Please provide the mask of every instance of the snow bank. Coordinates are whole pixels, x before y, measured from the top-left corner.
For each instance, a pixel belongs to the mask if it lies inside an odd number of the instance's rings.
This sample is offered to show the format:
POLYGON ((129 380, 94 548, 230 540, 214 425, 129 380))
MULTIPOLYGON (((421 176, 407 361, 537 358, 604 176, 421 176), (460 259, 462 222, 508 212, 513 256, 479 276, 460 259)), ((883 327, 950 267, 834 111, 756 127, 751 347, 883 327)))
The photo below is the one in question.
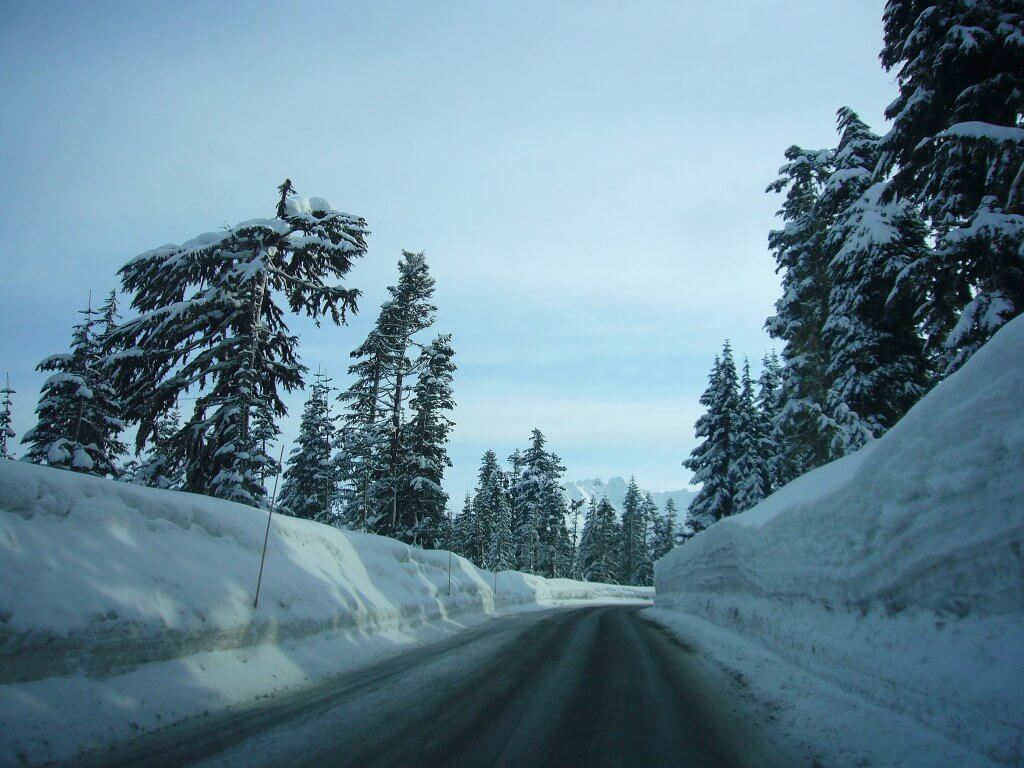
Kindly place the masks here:
POLYGON ((650 590, 541 578, 514 572, 498 573, 496 594, 494 576, 453 555, 449 593, 449 553, 419 550, 388 538, 342 531, 308 521, 274 516, 258 610, 252 604, 267 518, 260 510, 202 496, 140 487, 12 461, 0 463, 0 764, 20 750, 33 759, 66 756, 70 743, 45 745, 47 727, 71 715, 96 722, 82 734, 83 744, 129 735, 110 719, 138 728, 146 710, 160 711, 161 696, 179 702, 165 711, 170 720, 329 674, 345 666, 329 650, 344 647, 348 657, 391 632, 391 640, 406 643, 421 625, 460 628, 456 618, 490 614, 504 607, 573 599, 650 598, 650 590), (293 655, 273 668, 286 680, 253 682, 252 677, 223 672, 241 657, 254 657, 293 655), (191 681, 185 697, 176 681, 165 692, 152 685, 152 670, 187 657, 190 662, 173 666, 172 675, 187 677, 200 666, 209 679, 191 681), (112 678, 135 681, 116 686, 119 696, 110 696, 112 678), (89 707, 88 712, 69 711, 68 700, 89 707), (96 712, 116 706, 121 712, 96 712))
MULTIPOLYGON (((910 719, 974 754, 978 762, 1014 763, 1024 758, 1024 558, 1024 317, 1009 323, 958 372, 934 389, 885 436, 856 453, 801 477, 747 512, 720 522, 656 564, 657 608, 673 611, 676 630, 707 637, 706 623, 737 632, 804 670, 910 719)), ((915 763, 912 750, 904 750, 904 764, 942 764, 934 761, 915 763)))

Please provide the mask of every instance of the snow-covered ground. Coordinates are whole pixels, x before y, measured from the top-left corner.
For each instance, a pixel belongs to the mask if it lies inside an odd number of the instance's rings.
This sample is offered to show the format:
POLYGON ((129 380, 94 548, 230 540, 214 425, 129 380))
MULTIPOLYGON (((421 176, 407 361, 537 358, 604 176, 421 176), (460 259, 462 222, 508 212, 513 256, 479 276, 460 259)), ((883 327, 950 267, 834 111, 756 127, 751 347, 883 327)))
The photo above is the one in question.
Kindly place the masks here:
POLYGON ((734 670, 753 694, 767 701, 785 729, 808 741, 826 765, 1024 765, 1024 317, 1009 323, 959 371, 933 390, 885 436, 856 453, 801 477, 746 513, 721 521, 656 563, 656 607, 647 614, 693 646, 734 670))
POLYGON ((189 717, 322 680, 403 647, 444 637, 497 612, 533 608, 557 601, 651 597, 650 590, 538 578, 510 571, 495 576, 458 557, 451 557, 451 590, 448 553, 420 550, 386 538, 348 532, 293 518, 274 517, 258 609, 252 607, 267 517, 259 510, 202 496, 145 488, 12 461, 0 461, 0 765, 59 759, 189 717))

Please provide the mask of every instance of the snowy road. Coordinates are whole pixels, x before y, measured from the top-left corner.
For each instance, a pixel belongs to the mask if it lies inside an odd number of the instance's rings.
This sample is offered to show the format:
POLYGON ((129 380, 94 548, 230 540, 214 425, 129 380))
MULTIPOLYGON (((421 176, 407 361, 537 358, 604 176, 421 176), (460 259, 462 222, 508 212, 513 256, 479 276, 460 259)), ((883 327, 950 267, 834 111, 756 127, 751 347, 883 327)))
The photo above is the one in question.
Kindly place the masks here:
POLYGON ((261 705, 211 716, 146 736, 124 749, 95 756, 94 765, 345 766, 792 766, 802 764, 762 727, 739 693, 743 687, 698 655, 679 646, 655 626, 641 619, 638 605, 604 605, 560 609, 496 619, 445 642, 411 651, 311 690, 271 699, 261 705))

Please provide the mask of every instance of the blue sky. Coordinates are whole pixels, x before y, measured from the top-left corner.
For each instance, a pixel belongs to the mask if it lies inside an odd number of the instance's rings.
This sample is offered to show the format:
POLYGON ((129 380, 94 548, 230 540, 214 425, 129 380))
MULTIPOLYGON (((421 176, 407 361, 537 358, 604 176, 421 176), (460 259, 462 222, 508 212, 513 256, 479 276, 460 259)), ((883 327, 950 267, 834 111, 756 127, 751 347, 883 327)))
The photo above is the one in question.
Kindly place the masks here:
MULTIPOLYGON (((507 456, 538 425, 567 464, 569 478, 633 474, 650 489, 683 488, 690 478, 679 462, 689 453, 707 369, 723 338, 730 337, 739 354, 758 358, 771 344, 761 327, 779 290, 766 240, 779 200, 764 193, 790 143, 821 146, 834 142, 834 110, 849 104, 878 130, 896 87, 878 63, 882 0, 761 0, 728 4, 680 2, 208 3, 13 2, 0 5, 0 79, 6 116, 0 121, 0 299, 0 373, 9 369, 16 390, 15 428, 28 429, 42 377, 31 370, 42 357, 66 348, 69 330, 90 289, 99 295, 116 286, 115 270, 136 253, 273 211, 276 185, 288 176, 302 194, 326 197, 339 208, 366 217, 373 232, 369 254, 348 281, 364 291, 361 314, 346 328, 295 322, 307 366, 323 365, 342 384, 349 354, 373 321, 402 248, 425 251, 437 280, 438 330, 453 333, 459 367, 449 490, 458 497, 472 484, 480 454, 490 447, 507 456)), ((304 395, 298 393, 284 428, 291 438, 304 395)))

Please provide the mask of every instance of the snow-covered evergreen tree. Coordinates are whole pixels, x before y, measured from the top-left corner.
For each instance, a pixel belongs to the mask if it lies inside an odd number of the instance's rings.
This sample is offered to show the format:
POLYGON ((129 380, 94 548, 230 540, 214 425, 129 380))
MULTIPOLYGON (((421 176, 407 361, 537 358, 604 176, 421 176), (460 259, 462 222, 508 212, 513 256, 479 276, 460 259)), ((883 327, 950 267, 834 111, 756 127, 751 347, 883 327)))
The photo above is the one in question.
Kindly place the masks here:
POLYGON ((654 536, 661 523, 659 511, 652 494, 648 492, 644 495, 640 510, 640 516, 644 530, 636 569, 632 577, 632 583, 638 585, 649 586, 653 585, 653 565, 652 548, 654 544, 654 536))
POLYGON ((501 476, 494 476, 491 481, 497 485, 489 489, 487 493, 493 510, 486 562, 486 567, 495 572, 512 569, 515 564, 514 547, 511 524, 511 511, 507 495, 501 485, 501 476))
POLYGON ((762 358, 762 369, 758 379, 758 389, 756 399, 758 430, 763 437, 762 454, 765 458, 762 486, 771 493, 786 481, 779 478, 784 474, 779 467, 782 460, 784 436, 779 416, 781 412, 781 367, 776 353, 773 351, 762 358))
POLYGON ((769 474, 768 465, 771 457, 765 454, 766 440, 762 431, 763 425, 757 410, 749 362, 744 360, 734 423, 731 438, 734 458, 730 465, 730 484, 734 490, 734 511, 740 512, 750 508, 759 502, 771 492, 771 488, 764 483, 769 474))
POLYGON ((908 266, 904 278, 919 286, 923 298, 919 310, 932 353, 939 357, 940 370, 946 374, 955 370, 999 328, 1024 310, 1024 128, 1024 13, 1019 0, 980 0, 937 3, 932 0, 888 0, 884 14, 883 67, 896 73, 900 94, 885 112, 894 125, 883 141, 885 152, 899 165, 894 182, 897 193, 919 203, 937 238, 935 249, 922 251, 919 258, 908 266))
POLYGON ((0 390, 0 426, 0 458, 10 459, 14 458, 9 448, 9 442, 17 435, 13 429, 12 410, 12 396, 16 392, 11 387, 9 374, 7 374, 4 388, 0 390))
POLYGON ((644 501, 635 477, 631 477, 624 496, 621 526, 622 533, 619 545, 619 562, 618 575, 623 583, 636 584, 644 584, 645 570, 648 563, 646 540, 647 528, 644 501))
POLYGON ((654 517, 654 522, 651 549, 651 557, 653 561, 657 561, 674 548, 677 542, 678 527, 677 510, 674 500, 670 497, 667 501, 663 512, 654 517))
POLYGON ((334 441, 335 428, 329 411, 330 380, 318 374, 305 404, 300 423, 296 445, 290 453, 284 473, 278 507, 288 515, 323 522, 331 521, 336 488, 335 466, 331 458, 331 447, 334 441))
POLYGON ((404 438, 404 410, 412 392, 413 378, 417 371, 416 362, 411 356, 415 335, 433 323, 436 307, 430 303, 434 290, 434 279, 429 273, 424 255, 420 253, 403 252, 402 259, 399 263, 399 281, 391 290, 394 315, 390 330, 391 355, 387 381, 390 423, 386 470, 381 491, 386 497, 390 493, 391 507, 388 514, 382 518, 379 532, 409 541, 411 536, 410 523, 413 514, 406 493, 409 488, 408 472, 414 465, 404 438))
POLYGON ((822 332, 828 313, 829 287, 825 246, 828 222, 822 218, 818 203, 822 188, 831 171, 832 152, 825 150, 808 150, 794 146, 785 152, 788 161, 780 170, 780 177, 767 188, 769 192, 785 192, 786 196, 779 213, 785 226, 769 233, 769 244, 782 277, 783 296, 775 303, 776 314, 765 322, 770 335, 786 342, 783 351, 784 364, 780 395, 781 407, 777 429, 782 450, 777 467, 779 482, 784 483, 805 472, 830 460, 833 424, 827 413, 827 381, 828 355, 822 332))
POLYGON ((304 369, 297 356, 298 339, 289 333, 283 301, 291 312, 341 323, 355 307, 358 291, 330 283, 347 275, 354 260, 366 253, 366 221, 338 211, 323 199, 299 197, 288 180, 280 186, 276 217, 251 220, 215 233, 204 234, 180 246, 166 246, 140 255, 121 268, 122 285, 138 315, 119 326, 111 336, 119 391, 126 393, 127 414, 139 424, 137 445, 140 449, 151 437, 160 416, 188 390, 198 391, 194 412, 171 441, 173 452, 183 460, 186 489, 252 504, 262 504, 266 493, 262 480, 277 470, 264 445, 276 435, 275 419, 286 413, 279 391, 301 388, 304 369))
POLYGON ((606 496, 598 503, 592 504, 587 514, 580 550, 580 570, 584 580, 608 583, 620 583, 619 558, 619 540, 621 530, 616 518, 614 509, 606 496))
POLYGON ((514 533, 518 569, 551 577, 566 574, 571 568, 569 536, 565 523, 566 509, 560 481, 565 469, 557 455, 545 450, 546 440, 540 429, 533 429, 530 447, 521 454, 522 467, 519 479, 511 490, 514 506, 517 511, 518 523, 514 533))
POLYGON ((132 474, 130 480, 134 484, 165 489, 179 489, 184 480, 181 464, 181 457, 174 451, 172 442, 180 429, 180 411, 176 405, 173 408, 159 417, 147 452, 132 474))
POLYGON ((81 312, 85 318, 74 326, 70 352, 45 358, 36 368, 52 375, 44 382, 37 409, 38 423, 22 437, 22 442, 29 445, 26 458, 33 462, 100 476, 118 476, 118 457, 127 451, 119 437, 125 426, 120 417, 121 404, 103 369, 103 358, 95 335, 96 313, 91 307, 81 312))
POLYGON ((569 530, 571 545, 571 567, 570 578, 579 580, 581 576, 579 569, 579 555, 580 537, 582 532, 580 526, 580 520, 581 510, 584 504, 584 499, 570 501, 569 508, 569 517, 572 521, 569 526, 569 530))
POLYGON ((461 513, 453 519, 453 551, 474 562, 479 562, 479 552, 474 552, 475 522, 473 518, 472 499, 468 491, 465 495, 463 507, 461 513))
POLYGON ((704 530, 720 519, 735 512, 733 478, 730 467, 734 459, 734 447, 732 438, 737 412, 739 395, 736 371, 730 343, 726 340, 721 356, 716 358, 709 379, 709 385, 699 400, 707 411, 696 422, 696 436, 704 439, 693 450, 683 465, 694 473, 692 482, 702 484, 687 513, 687 522, 694 533, 704 530))
POLYGON ((473 523, 470 547, 470 559, 481 567, 489 568, 492 551, 504 554, 501 546, 494 544, 505 539, 505 532, 499 529, 499 516, 506 517, 511 526, 510 511, 506 516, 502 510, 508 510, 504 487, 504 478, 495 451, 487 450, 482 458, 478 476, 478 483, 472 501, 472 511, 473 523))
POLYGON ((356 380, 340 397, 346 408, 338 446, 343 455, 337 460, 341 471, 345 506, 342 516, 347 525, 412 542, 433 534, 419 527, 419 491, 412 487, 415 478, 421 477, 417 450, 410 442, 410 424, 406 412, 415 390, 417 376, 430 359, 430 355, 413 354, 414 350, 424 350, 416 336, 432 324, 436 308, 430 301, 435 289, 423 253, 402 252, 397 284, 388 287, 389 298, 382 306, 376 324, 363 344, 351 354, 357 361, 348 369, 356 380))
POLYGON ((452 384, 455 367, 450 335, 439 335, 423 349, 417 364, 418 374, 409 406, 411 418, 405 428, 404 444, 407 466, 404 472, 407 484, 403 497, 402 538, 428 548, 436 548, 448 497, 442 486, 444 471, 452 465, 447 452, 448 437, 454 425, 447 415, 455 406, 452 384))
POLYGON ((827 352, 828 412, 834 423, 831 454, 839 457, 882 435, 923 395, 928 372, 922 343, 915 322, 915 305, 907 283, 897 284, 897 277, 907 266, 924 258, 926 229, 912 206, 905 200, 892 200, 886 183, 872 180, 881 160, 880 141, 850 108, 843 108, 838 111, 839 144, 833 158, 833 170, 818 201, 819 215, 830 224, 825 243, 830 285, 827 319, 822 330, 827 352))
POLYGON ((385 471, 385 455, 388 444, 390 423, 385 385, 391 355, 390 332, 394 313, 392 302, 387 302, 382 308, 375 325, 366 338, 350 355, 356 360, 347 371, 354 379, 351 385, 337 397, 345 409, 337 438, 335 459, 339 481, 339 503, 341 523, 353 530, 371 530, 380 516, 377 505, 381 489, 379 484, 385 471))

